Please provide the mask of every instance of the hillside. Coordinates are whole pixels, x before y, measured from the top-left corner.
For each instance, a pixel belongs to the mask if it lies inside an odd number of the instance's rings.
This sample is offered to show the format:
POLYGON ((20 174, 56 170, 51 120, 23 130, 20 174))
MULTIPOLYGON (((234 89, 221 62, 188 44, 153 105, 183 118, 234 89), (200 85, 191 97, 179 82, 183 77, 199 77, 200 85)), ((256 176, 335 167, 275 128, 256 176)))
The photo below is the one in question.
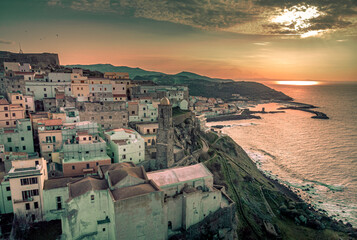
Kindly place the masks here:
POLYGON ((357 235, 357 229, 355 229, 348 223, 344 224, 340 221, 328 217, 325 213, 317 211, 308 204, 301 200, 294 192, 277 182, 266 177, 258 170, 256 166, 243 149, 239 146, 230 138, 226 136, 219 136, 211 132, 203 135, 203 139, 209 144, 209 149, 208 153, 201 156, 200 161, 205 163, 214 175, 215 184, 225 186, 230 197, 235 201, 237 205, 238 227, 237 232, 240 239, 294 239, 298 240, 315 239, 356 239, 357 235))
POLYGON ((157 84, 164 85, 185 85, 189 87, 190 95, 195 96, 199 96, 221 98, 225 100, 235 100, 241 98, 236 96, 238 94, 245 99, 250 100, 269 100, 273 101, 278 100, 292 100, 291 98, 283 93, 270 88, 260 83, 254 82, 238 81, 234 81, 230 79, 226 79, 212 78, 189 72, 181 72, 174 75, 151 71, 147 71, 139 68, 132 68, 124 66, 114 66, 110 64, 97 64, 93 65, 66 65, 71 68, 78 67, 91 70, 91 71, 110 72, 128 72, 131 79, 136 80, 151 80, 157 84))

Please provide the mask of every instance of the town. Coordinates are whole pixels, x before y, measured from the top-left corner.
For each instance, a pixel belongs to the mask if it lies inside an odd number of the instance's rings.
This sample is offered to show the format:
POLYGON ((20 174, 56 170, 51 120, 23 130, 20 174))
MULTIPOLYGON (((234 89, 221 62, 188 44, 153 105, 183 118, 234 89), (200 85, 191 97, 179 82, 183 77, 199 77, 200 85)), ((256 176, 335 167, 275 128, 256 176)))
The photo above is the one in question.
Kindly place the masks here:
POLYGON ((60 67, 58 57, 48 58, 42 54, 14 54, 0 64, 0 196, 0 211, 2 215, 2 237, 18 238, 27 229, 44 222, 60 225, 61 239, 166 239, 185 233, 187 238, 193 238, 202 233, 196 230, 215 221, 217 237, 231 240, 235 233, 235 203, 228 197, 223 186, 214 185, 213 175, 206 166, 198 161, 199 156, 207 150, 204 141, 191 141, 190 137, 200 139, 196 131, 207 132, 206 117, 239 112, 237 104, 224 102, 221 98, 191 97, 187 86, 158 85, 149 80, 131 80, 127 72, 98 72, 77 68, 60 67), (3 219, 7 219, 7 228, 3 219))

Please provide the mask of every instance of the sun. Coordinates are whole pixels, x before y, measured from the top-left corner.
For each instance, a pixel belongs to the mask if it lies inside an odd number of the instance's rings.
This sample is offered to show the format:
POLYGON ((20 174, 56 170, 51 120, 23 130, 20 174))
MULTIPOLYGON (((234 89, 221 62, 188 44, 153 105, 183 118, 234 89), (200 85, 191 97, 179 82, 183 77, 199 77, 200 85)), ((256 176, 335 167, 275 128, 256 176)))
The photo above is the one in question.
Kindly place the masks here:
POLYGON ((319 35, 323 31, 309 31, 308 28, 312 26, 310 20, 311 20, 325 14, 322 12, 320 12, 316 6, 304 5, 297 5, 288 9, 286 8, 278 15, 273 17, 271 20, 272 23, 279 24, 281 25, 283 30, 294 32, 302 37, 302 38, 319 35))
POLYGON ((274 83, 282 85, 293 85, 306 86, 317 85, 320 83, 317 81, 277 81, 274 83))

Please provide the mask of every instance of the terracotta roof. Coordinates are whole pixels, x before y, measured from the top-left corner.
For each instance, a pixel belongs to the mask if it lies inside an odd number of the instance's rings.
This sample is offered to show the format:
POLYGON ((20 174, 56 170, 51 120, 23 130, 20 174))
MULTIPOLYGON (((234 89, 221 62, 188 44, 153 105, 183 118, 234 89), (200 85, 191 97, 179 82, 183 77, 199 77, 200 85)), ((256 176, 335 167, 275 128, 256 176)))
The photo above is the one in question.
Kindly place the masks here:
POLYGON ((120 169, 124 167, 135 167, 135 164, 131 162, 125 162, 121 163, 116 163, 109 165, 99 165, 99 167, 103 173, 105 173, 111 170, 115 170, 120 169))
POLYGON ((108 173, 112 186, 116 185, 116 184, 129 175, 133 177, 138 178, 145 180, 146 180, 145 174, 142 168, 140 167, 121 167, 123 168, 113 170, 109 170, 108 173))
POLYGON ((32 72, 27 72, 15 71, 14 74, 21 75, 34 75, 34 73, 32 72))
POLYGON ((0 105, 9 105, 9 103, 5 98, 1 98, 0 101, 0 105))
POLYGON ((39 119, 38 124, 44 124, 46 126, 58 126, 63 124, 62 119, 46 119, 44 120, 40 120, 39 119))
POLYGON ((191 181, 195 179, 210 177, 211 176, 212 178, 212 173, 201 163, 199 164, 198 164, 182 167, 167 169, 150 172, 147 173, 147 177, 155 182, 158 186, 162 186, 174 184, 182 182, 191 181))
POLYGON ((67 187, 67 184, 71 182, 77 181, 81 178, 77 177, 77 178, 70 177, 62 177, 64 178, 49 179, 44 181, 44 186, 43 188, 44 190, 48 190, 58 188, 67 187))
POLYGON ((36 74, 34 77, 37 79, 43 79, 44 77, 44 75, 40 74, 36 74))
POLYGON ((55 97, 57 99, 64 99, 65 98, 65 94, 63 93, 57 93, 55 97))
POLYGON ((82 195, 88 192, 88 191, 97 190, 103 190, 108 189, 108 185, 106 179, 100 179, 90 176, 85 177, 79 180, 68 184, 69 190, 69 199, 73 199, 74 198, 82 195))
POLYGON ((112 194, 115 200, 127 199, 128 198, 141 195, 144 195, 152 192, 159 191, 159 190, 155 188, 152 184, 148 183, 146 184, 141 184, 133 186, 116 189, 112 191, 112 194))

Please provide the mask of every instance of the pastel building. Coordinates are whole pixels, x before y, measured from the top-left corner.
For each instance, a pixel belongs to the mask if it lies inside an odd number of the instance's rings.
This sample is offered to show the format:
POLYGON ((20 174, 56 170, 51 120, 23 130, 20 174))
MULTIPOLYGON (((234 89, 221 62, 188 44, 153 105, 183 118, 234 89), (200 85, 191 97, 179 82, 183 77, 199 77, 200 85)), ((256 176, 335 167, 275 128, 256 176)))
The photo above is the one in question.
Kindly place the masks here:
POLYGON ((154 101, 150 98, 143 98, 141 99, 131 101, 133 102, 128 102, 127 105, 128 110, 129 114, 129 121, 132 122, 156 122, 158 117, 158 107, 159 101, 154 101))
POLYGON ((37 123, 37 130, 41 156, 47 160, 50 161, 52 160, 52 156, 54 152, 58 152, 61 150, 63 141, 62 140, 62 131, 63 123, 62 119, 46 119, 44 120, 38 120, 37 123))
POLYGON ((138 131, 144 140, 145 142, 145 146, 152 146, 156 145, 156 138, 158 127, 158 123, 137 123, 136 126, 137 131, 138 131))
MULTIPOLYGON (((143 167, 137 167, 131 163, 117 163, 99 168, 99 177, 89 176, 68 184, 68 198, 65 202, 65 211, 62 215, 62 239, 82 239, 88 237, 95 239, 166 239, 185 232, 188 239, 197 233, 191 231, 191 227, 197 224, 203 224, 207 217, 216 214, 216 222, 217 228, 225 229, 226 234, 234 235, 235 203, 220 190, 213 186, 213 176, 203 164, 194 165, 178 168, 146 173, 143 167)), ((207 220, 204 224, 211 223, 207 220)))
POLYGON ((141 162, 145 160, 145 142, 141 135, 134 130, 130 129, 122 128, 120 129, 113 129, 105 132, 105 136, 108 142, 110 148, 112 152, 115 163, 124 162, 128 161, 136 164, 141 162))
POLYGON ((96 123, 86 122, 78 122, 80 123, 66 124, 62 132, 63 146, 61 152, 63 157, 61 162, 64 176, 75 176, 96 173, 99 165, 106 165, 111 163, 111 159, 106 153, 106 143, 98 134, 98 126, 96 123))
POLYGON ((6 153, 7 152, 22 152, 33 153, 34 151, 33 135, 32 131, 32 127, 30 119, 19 119, 21 120, 17 120, 16 127, 12 128, 0 128, 0 144, 4 145, 6 153))
POLYGON ((15 127, 16 125, 17 120, 26 118, 25 117, 25 108, 19 104, 11 104, 2 96, 0 96, 0 128, 3 127, 15 127))
POLYGON ((12 160, 12 167, 7 175, 9 182, 11 191, 11 195, 13 207, 13 211, 16 217, 24 217, 31 221, 41 221, 44 219, 43 208, 43 188, 44 182, 47 178, 47 165, 46 161, 42 158, 34 158, 36 159, 16 160, 12 160))

